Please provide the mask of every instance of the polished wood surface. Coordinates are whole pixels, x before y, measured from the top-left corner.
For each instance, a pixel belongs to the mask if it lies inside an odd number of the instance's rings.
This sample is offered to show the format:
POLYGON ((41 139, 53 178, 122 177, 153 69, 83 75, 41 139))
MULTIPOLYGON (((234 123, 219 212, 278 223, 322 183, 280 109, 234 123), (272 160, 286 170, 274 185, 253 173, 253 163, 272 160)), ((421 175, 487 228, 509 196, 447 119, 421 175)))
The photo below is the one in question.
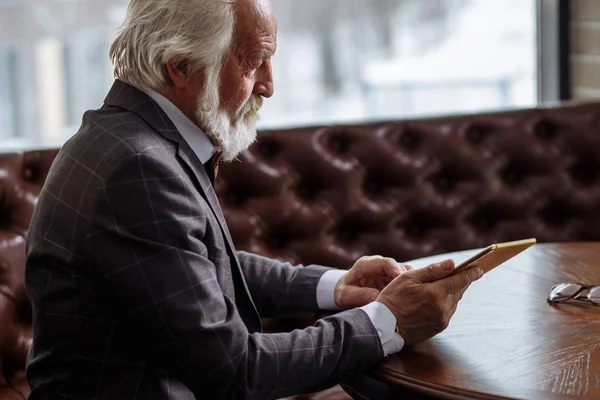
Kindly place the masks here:
MULTIPOLYGON (((575 243, 571 244, 538 244, 491 271, 469 288, 447 330, 430 340, 410 348, 406 348, 396 355, 385 359, 373 370, 367 373, 367 377, 387 386, 387 393, 393 393, 395 389, 410 390, 437 398, 458 399, 600 399, 600 307, 577 301, 555 305, 548 304, 546 300, 550 289, 554 284, 562 282, 600 283, 600 243, 575 243)), ((422 267, 445 258, 452 258, 459 262, 476 252, 468 251, 418 260, 410 265, 422 267)), ((381 398, 381 393, 375 397, 366 387, 355 388, 351 378, 343 385, 352 390, 356 398, 381 398)))

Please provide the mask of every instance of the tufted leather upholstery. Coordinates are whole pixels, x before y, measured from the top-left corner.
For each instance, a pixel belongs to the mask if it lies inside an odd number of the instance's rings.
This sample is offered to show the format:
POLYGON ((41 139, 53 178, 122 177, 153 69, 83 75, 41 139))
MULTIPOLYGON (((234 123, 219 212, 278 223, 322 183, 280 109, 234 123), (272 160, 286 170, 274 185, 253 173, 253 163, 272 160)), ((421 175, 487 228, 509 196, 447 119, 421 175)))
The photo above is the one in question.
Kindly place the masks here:
MULTIPOLYGON (((241 161, 221 168, 217 189, 233 236, 238 248, 297 262, 318 263, 347 269, 361 255, 377 253, 405 260, 443 252, 484 246, 490 243, 533 236, 542 242, 555 241, 600 240, 600 102, 554 108, 398 122, 310 128, 262 132, 257 143, 241 157, 241 161)), ((49 167, 57 150, 0 155, 0 400, 25 398, 28 393, 23 367, 31 338, 31 313, 23 282, 24 238, 35 203, 49 167)), ((295 321, 278 321, 278 329, 289 329, 297 325, 295 321)), ((338 392, 330 392, 336 398, 342 398, 338 392)))
POLYGON ((29 392, 24 374, 25 358, 30 345, 32 336, 31 311, 24 284, 25 246, 24 238, 38 196, 51 163, 58 151, 35 152, 20 154, 5 154, 0 156, 0 399, 23 399, 29 392))
POLYGON ((336 126, 263 132, 258 143, 236 163, 223 168, 217 187, 234 239, 239 247, 295 262, 311 262, 346 268, 362 254, 382 254, 405 260, 450 251, 485 246, 490 243, 532 236, 544 241, 600 240, 600 103, 554 108, 398 122, 375 123, 357 126, 336 126))

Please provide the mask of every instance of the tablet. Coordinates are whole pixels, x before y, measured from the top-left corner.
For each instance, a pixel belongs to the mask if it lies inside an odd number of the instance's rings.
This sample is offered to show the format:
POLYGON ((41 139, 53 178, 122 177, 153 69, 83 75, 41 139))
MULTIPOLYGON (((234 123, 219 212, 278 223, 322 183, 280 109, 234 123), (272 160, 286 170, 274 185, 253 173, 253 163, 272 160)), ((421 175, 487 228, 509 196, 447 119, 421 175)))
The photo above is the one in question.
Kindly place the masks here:
POLYGON ((495 244, 489 246, 478 253, 457 265, 451 275, 458 273, 471 268, 478 267, 485 273, 486 273, 525 250, 536 243, 536 239, 532 238, 533 239, 528 239, 510 242, 495 244))

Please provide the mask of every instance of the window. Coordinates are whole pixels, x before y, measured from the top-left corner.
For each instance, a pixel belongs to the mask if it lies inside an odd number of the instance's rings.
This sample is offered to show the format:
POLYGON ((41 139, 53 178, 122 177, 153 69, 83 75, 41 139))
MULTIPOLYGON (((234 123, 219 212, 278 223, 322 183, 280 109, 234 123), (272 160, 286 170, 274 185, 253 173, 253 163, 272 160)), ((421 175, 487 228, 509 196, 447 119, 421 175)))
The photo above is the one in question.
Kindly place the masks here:
MULTIPOLYGON (((278 51, 274 59, 275 96, 265 103, 259 124, 261 128, 402 118, 528 106, 537 104, 537 34, 538 0, 273 0, 279 22, 278 51)), ((112 69, 108 55, 110 40, 125 16, 127 0, 32 1, 0 0, 0 149, 13 145, 21 147, 59 146, 78 129, 85 110, 99 108, 112 82, 112 69)))
POLYGON ((0 92, 0 125, 2 128, 0 131, 0 140, 7 140, 12 139, 20 135, 21 131, 20 129, 18 116, 20 115, 19 108, 20 103, 19 98, 19 94, 15 80, 18 71, 17 58, 17 53, 14 47, 6 45, 0 47, 0 88, 4 88, 0 92))
POLYGON ((63 80, 66 103, 65 107, 66 117, 65 124, 68 130, 75 132, 81 123, 83 113, 90 109, 96 109, 100 107, 112 83, 110 75, 111 66, 108 56, 110 43, 108 33, 91 31, 75 36, 66 36, 62 41, 63 72, 64 76, 63 80))
POLYGON ((279 48, 274 60, 276 93, 272 100, 265 103, 261 124, 268 127, 400 118, 535 105, 537 100, 536 69, 536 0, 448 0, 444 1, 400 0, 328 0, 306 0, 302 2, 284 1, 275 2, 279 21, 279 48))

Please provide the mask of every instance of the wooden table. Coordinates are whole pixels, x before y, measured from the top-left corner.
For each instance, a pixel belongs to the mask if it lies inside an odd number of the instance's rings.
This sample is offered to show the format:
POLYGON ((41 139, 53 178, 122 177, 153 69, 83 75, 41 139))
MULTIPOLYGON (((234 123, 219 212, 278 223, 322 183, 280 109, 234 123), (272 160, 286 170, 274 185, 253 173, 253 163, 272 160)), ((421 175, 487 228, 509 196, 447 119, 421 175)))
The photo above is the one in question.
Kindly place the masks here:
MULTIPOLYGON (((371 371, 348 379, 342 386, 354 397, 360 399, 405 398, 410 399, 440 398, 448 399, 600 399, 600 307, 577 301, 550 306, 546 301, 551 285, 562 282, 600 283, 600 243, 575 243, 571 244, 538 244, 493 270, 471 286, 463 298, 447 330, 432 339, 385 359, 371 371)), ((448 257, 460 262, 476 251, 467 251, 418 260, 409 264, 418 268, 448 257)))

